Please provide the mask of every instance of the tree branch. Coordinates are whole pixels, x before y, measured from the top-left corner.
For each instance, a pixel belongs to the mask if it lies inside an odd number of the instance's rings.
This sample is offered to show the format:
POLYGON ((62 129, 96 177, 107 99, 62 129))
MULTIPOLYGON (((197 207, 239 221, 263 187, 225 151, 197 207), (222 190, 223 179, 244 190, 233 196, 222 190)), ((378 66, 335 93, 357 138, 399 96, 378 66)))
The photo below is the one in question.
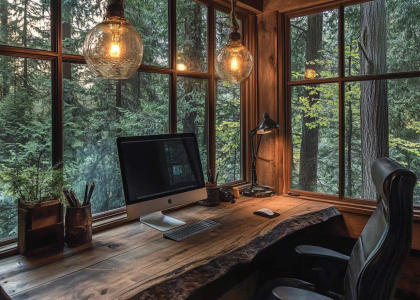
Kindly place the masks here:
POLYGON ((304 29, 300 27, 293 24, 290 24, 291 26, 302 31, 303 33, 307 34, 307 30, 304 29))

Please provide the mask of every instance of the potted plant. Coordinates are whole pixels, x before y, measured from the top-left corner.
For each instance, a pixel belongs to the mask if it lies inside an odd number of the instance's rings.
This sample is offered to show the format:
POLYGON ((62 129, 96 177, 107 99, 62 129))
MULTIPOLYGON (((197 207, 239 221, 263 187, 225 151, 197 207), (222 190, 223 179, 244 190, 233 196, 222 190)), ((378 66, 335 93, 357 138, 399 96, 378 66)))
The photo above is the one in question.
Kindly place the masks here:
POLYGON ((5 186, 6 191, 14 200, 18 202, 18 249, 21 254, 29 256, 50 250, 62 249, 64 244, 63 207, 60 199, 64 199, 62 195, 62 191, 65 184, 62 170, 59 164, 54 166, 46 166, 38 161, 35 165, 29 165, 18 160, 11 166, 2 165, 0 168, 0 178, 5 186))

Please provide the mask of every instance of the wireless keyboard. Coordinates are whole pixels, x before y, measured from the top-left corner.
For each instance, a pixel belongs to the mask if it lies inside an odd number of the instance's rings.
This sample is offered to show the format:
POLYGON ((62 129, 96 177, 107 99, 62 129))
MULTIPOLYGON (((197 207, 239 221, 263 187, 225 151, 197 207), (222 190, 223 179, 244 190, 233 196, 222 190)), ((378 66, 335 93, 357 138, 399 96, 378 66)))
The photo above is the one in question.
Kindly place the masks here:
POLYGON ((164 237, 167 238, 177 241, 181 241, 190 237, 206 231, 212 229, 221 225, 221 224, 210 219, 206 219, 206 220, 201 221, 188 225, 185 226, 181 228, 173 230, 169 232, 163 234, 164 237))

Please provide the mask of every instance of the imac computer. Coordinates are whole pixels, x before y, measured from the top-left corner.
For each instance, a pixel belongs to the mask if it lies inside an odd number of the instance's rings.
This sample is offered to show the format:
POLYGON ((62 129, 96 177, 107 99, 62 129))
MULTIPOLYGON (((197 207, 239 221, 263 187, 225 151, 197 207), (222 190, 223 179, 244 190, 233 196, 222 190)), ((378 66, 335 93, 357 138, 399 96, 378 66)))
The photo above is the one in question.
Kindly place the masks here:
POLYGON ((186 133, 182 134, 172 134, 117 138, 117 145, 128 219, 140 218, 141 222, 161 231, 165 231, 186 224, 184 222, 162 214, 162 210, 202 200, 207 197, 204 179, 196 137, 194 133, 186 133))

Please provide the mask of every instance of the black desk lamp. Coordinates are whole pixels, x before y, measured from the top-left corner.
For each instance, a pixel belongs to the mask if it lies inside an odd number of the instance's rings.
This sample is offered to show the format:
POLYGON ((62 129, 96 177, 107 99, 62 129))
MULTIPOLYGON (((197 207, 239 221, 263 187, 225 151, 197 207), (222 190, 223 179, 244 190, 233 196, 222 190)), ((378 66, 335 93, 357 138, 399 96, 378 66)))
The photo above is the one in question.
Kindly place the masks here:
POLYGON ((264 118, 260 125, 253 129, 250 133, 251 159, 251 171, 252 183, 250 187, 244 190, 244 195, 250 197, 268 197, 273 195, 274 193, 270 188, 257 184, 256 164, 257 156, 262 136, 280 128, 279 124, 271 119, 268 113, 264 113, 263 116, 264 118), (259 136, 258 144, 256 150, 255 148, 254 137, 257 133, 259 136))

